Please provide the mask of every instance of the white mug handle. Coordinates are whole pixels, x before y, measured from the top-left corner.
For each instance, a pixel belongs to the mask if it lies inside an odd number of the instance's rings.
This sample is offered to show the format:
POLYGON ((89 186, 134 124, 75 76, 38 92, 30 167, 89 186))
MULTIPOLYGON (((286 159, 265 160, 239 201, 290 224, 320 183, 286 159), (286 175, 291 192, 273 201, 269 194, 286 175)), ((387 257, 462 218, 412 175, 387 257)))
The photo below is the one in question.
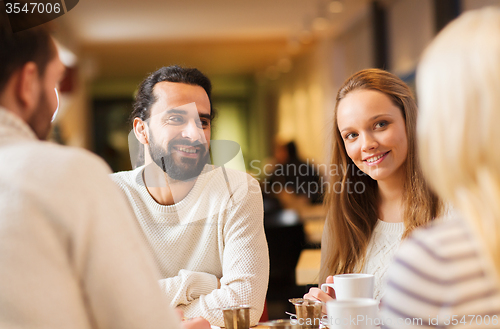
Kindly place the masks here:
POLYGON ((325 283, 321 285, 321 290, 326 293, 328 293, 328 287, 333 288, 335 291, 335 288, 334 283, 325 283))

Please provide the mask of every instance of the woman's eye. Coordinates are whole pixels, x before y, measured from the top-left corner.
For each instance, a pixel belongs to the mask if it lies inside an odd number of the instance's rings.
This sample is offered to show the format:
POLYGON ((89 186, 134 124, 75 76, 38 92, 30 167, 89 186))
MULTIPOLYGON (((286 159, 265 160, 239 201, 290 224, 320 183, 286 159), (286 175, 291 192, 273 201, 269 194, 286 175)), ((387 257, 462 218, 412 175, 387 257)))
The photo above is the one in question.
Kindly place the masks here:
POLYGON ((386 121, 383 121, 376 123, 375 128, 382 128, 386 126, 387 126, 388 123, 386 121))
POLYGON ((346 139, 353 139, 358 136, 357 135, 356 133, 349 133, 345 135, 344 138, 344 139, 348 140, 346 139))

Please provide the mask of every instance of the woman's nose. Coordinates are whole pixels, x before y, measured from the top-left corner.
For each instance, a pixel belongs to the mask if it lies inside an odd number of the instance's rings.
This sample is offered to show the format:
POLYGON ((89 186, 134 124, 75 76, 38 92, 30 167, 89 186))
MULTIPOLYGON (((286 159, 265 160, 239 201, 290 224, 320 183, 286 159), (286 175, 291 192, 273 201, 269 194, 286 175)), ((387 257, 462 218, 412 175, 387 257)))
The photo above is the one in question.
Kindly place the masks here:
POLYGON ((379 144, 378 143, 376 139, 370 134, 363 134, 362 141, 362 151, 369 151, 377 148, 379 144))

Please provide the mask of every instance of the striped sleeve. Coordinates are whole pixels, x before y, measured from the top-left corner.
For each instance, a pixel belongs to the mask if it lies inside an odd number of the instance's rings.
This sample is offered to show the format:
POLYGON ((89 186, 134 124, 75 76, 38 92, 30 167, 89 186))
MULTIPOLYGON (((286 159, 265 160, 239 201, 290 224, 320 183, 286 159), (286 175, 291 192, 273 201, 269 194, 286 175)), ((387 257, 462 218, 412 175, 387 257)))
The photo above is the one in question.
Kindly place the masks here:
POLYGON ((482 326, 494 328, 500 327, 500 295, 496 280, 486 273, 484 264, 485 260, 480 256, 475 240, 464 223, 458 220, 454 220, 440 223, 417 231, 403 243, 389 271, 386 293, 382 302, 381 318, 383 323, 382 328, 410 328, 417 327, 448 328, 475 327, 482 326))

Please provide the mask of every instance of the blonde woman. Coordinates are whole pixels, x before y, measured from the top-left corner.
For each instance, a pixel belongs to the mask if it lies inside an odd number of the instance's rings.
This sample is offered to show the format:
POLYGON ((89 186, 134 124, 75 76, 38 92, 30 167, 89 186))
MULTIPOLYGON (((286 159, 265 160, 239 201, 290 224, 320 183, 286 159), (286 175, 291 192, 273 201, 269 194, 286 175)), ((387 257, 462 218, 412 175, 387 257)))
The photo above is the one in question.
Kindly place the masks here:
MULTIPOLYGON (((367 69, 356 73, 347 80, 338 92, 334 116, 334 138, 331 164, 338 174, 331 176, 330 185, 325 201, 328 212, 322 242, 320 282, 332 282, 332 275, 357 272, 373 274, 375 278, 374 298, 379 299, 383 296, 386 271, 403 237, 407 236, 414 228, 425 224, 442 213, 441 201, 428 189, 416 159, 416 130, 417 106, 410 90, 404 82, 391 73, 377 69, 367 69)), ((303 297, 327 301, 334 297, 333 292, 323 293, 319 288, 313 288, 303 297)))
POLYGON ((418 92, 422 111, 418 125, 420 154, 424 172, 437 193, 444 199, 449 200, 462 215, 450 221, 437 223, 432 227, 415 233, 401 248, 390 271, 387 291, 383 305, 383 314, 387 328, 402 328, 420 325, 438 325, 442 328, 474 327, 483 326, 494 328, 500 327, 500 88, 500 8, 488 8, 466 13, 451 23, 438 35, 425 52, 417 73, 418 92))

